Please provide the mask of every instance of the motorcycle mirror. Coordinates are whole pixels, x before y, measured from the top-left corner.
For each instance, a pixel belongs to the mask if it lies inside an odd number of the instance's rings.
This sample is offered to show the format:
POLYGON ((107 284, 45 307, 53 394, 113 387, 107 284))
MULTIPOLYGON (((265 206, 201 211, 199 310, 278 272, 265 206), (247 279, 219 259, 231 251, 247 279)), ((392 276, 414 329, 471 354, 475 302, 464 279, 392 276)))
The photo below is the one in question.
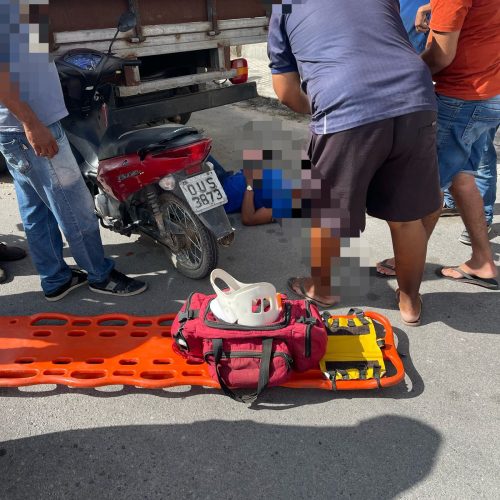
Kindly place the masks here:
POLYGON ((118 26, 117 28, 119 32, 125 32, 129 31, 135 27, 136 27, 137 23, 137 19, 135 13, 131 11, 127 11, 122 14, 119 20, 118 26))
POLYGON ((119 33, 122 32, 127 32, 134 28, 137 24, 137 19, 135 13, 131 11, 127 11, 122 14, 119 20, 116 32, 111 42, 107 53, 110 55, 112 47, 114 44, 119 33))

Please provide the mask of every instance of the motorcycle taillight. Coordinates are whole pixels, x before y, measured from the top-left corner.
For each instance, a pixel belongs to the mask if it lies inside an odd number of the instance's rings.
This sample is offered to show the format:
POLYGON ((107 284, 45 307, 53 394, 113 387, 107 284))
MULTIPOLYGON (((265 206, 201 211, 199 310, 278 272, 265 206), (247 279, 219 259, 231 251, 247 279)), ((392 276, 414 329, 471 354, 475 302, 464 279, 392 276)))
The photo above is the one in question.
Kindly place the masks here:
POLYGON ((178 159, 182 164, 182 168, 187 168, 201 163, 208 155, 211 149, 212 139, 206 138, 194 143, 171 149, 167 149, 159 153, 153 155, 154 158, 161 158, 178 159))

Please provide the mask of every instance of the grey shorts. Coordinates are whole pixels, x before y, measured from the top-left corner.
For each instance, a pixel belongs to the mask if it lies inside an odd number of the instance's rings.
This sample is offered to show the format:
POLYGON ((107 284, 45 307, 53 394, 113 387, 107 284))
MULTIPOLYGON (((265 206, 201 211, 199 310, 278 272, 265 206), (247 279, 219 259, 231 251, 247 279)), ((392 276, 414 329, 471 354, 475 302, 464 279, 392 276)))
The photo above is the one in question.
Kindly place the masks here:
POLYGON ((436 146, 436 112, 423 111, 375 122, 337 133, 321 135, 312 135, 309 147, 309 157, 311 161, 311 178, 321 178, 321 189, 310 193, 310 214, 314 224, 332 229, 334 235, 345 237, 356 237, 364 230, 366 213, 377 218, 394 222, 406 222, 420 219, 439 209, 441 201, 436 146))

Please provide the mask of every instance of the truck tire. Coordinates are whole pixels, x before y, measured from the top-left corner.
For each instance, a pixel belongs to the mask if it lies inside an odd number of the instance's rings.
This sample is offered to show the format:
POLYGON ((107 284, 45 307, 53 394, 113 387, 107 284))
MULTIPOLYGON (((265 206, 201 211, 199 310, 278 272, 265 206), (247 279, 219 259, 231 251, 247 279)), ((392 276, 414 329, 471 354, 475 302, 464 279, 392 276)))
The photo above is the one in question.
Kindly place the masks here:
POLYGON ((160 208, 164 220, 170 220, 185 229, 183 247, 179 252, 175 253, 168 249, 167 251, 175 268, 182 274, 187 277, 193 279, 202 279, 208 275, 217 265, 218 255, 217 243, 213 235, 207 229, 196 215, 186 203, 172 193, 165 193, 160 196, 160 208))

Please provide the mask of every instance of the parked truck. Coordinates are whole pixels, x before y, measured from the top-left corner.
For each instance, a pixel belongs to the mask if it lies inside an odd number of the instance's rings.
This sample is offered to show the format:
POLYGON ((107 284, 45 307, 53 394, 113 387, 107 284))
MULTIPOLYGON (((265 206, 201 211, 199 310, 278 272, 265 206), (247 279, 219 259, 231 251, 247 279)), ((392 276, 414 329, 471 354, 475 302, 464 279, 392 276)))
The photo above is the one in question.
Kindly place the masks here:
POLYGON ((50 27, 49 36, 51 52, 55 57, 75 48, 90 48, 105 52, 114 36, 117 21, 122 13, 128 10, 135 13, 138 26, 126 33, 120 33, 112 48, 116 56, 141 60, 141 66, 129 67, 119 76, 110 106, 110 120, 131 126, 159 123, 168 119, 185 124, 192 112, 257 97, 256 84, 245 80, 248 70, 244 59, 230 60, 230 47, 265 41, 267 36, 267 21, 265 5, 261 0, 89 0, 82 2, 75 0, 51 0, 49 10, 50 27))

